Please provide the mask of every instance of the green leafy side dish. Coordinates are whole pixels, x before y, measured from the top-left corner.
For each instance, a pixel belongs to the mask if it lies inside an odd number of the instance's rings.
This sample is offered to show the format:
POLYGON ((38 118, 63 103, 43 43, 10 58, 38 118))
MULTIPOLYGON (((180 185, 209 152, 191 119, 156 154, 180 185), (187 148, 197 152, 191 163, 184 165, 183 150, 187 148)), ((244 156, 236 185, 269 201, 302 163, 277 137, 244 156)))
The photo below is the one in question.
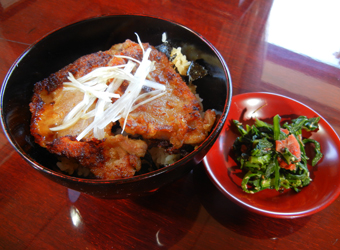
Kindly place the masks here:
POLYGON ((233 120, 241 136, 237 138, 233 145, 233 151, 241 169, 247 171, 242 181, 242 189, 246 192, 252 194, 267 189, 273 189, 282 192, 286 189, 294 189, 297 193, 303 187, 308 185, 311 181, 310 174, 307 165, 308 158, 305 151, 305 143, 314 143, 315 156, 312 160, 312 166, 315 166, 323 156, 320 149, 320 144, 315 140, 302 138, 302 130, 311 131, 317 130, 320 117, 312 118, 308 119, 306 116, 301 116, 291 121, 291 123, 285 122, 282 126, 280 125, 281 117, 277 114, 273 119, 273 125, 267 123, 256 118, 253 126, 246 125, 245 127, 238 120, 233 120))

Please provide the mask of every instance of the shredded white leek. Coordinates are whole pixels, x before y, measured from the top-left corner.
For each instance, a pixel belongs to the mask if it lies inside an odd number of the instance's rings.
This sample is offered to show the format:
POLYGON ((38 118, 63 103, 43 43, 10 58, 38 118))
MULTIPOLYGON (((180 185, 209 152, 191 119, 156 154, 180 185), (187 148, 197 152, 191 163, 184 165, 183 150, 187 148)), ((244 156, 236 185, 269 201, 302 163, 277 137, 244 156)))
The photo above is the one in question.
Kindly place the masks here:
POLYGON ((163 34, 162 32, 162 41, 163 43, 167 43, 167 35, 165 31, 163 34))
POLYGON ((99 140, 105 137, 104 128, 112 122, 115 122, 121 118, 125 119, 122 129, 123 134, 129 113, 144 104, 158 98, 166 93, 166 89, 165 85, 146 79, 150 73, 155 69, 154 62, 150 61, 149 58, 151 52, 151 48, 147 48, 146 52, 137 34, 138 44, 142 47, 143 55, 142 62, 127 56, 117 55, 116 57, 128 59, 127 64, 109 67, 100 67, 77 79, 70 73, 68 77, 69 82, 64 82, 64 90, 77 90, 83 92, 84 96, 83 100, 76 105, 65 117, 61 125, 51 128, 52 131, 59 131, 68 128, 76 123, 80 119, 88 119, 93 118, 93 121, 77 136, 77 140, 84 138, 89 132, 93 131, 93 136, 99 140), (120 96, 114 92, 119 88, 123 81, 128 81, 129 84, 123 95, 120 96), (143 86, 155 89, 141 95, 141 91, 143 86), (94 109, 89 111, 89 107, 95 105, 94 109), (134 74, 131 73, 136 66, 137 68, 134 74), (112 98, 117 99, 112 104, 112 98))

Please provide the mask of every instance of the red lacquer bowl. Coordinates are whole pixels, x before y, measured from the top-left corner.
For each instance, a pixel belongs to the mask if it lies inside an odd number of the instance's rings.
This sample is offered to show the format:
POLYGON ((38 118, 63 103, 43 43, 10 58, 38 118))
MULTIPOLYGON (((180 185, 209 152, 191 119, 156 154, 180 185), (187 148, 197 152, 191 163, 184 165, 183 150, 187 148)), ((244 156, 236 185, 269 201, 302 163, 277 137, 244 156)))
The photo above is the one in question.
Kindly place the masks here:
POLYGON ((239 95, 233 97, 228 118, 223 128, 219 137, 204 159, 204 164, 209 175, 214 183, 228 198, 247 209, 260 214, 272 217, 281 218, 293 218, 305 216, 313 214, 323 209, 332 203, 338 196, 340 192, 340 161, 339 157, 340 147, 340 141, 339 137, 327 121, 326 121, 317 113, 307 106, 293 99, 280 95, 268 93, 247 93, 239 95), (272 124, 272 119, 276 114, 280 114, 282 122, 291 120, 301 115, 312 117, 320 116, 319 129, 315 132, 303 134, 303 136, 315 139, 320 143, 322 152, 324 156, 315 167, 308 166, 310 171, 312 182, 298 193, 293 190, 287 190, 281 194, 275 190, 266 190, 253 194, 249 194, 244 192, 241 187, 241 182, 244 175, 231 156, 231 149, 234 142, 239 135, 237 130, 232 123, 232 120, 238 120, 245 124, 253 124, 253 119, 255 116, 260 119, 272 124))

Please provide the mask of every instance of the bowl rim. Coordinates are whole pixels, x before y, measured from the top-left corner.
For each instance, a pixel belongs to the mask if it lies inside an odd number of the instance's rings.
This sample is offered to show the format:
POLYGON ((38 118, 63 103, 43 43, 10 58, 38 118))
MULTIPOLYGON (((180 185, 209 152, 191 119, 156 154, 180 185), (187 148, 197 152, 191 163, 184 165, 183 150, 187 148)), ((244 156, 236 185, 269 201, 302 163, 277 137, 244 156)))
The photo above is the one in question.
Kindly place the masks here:
POLYGON ((1 119, 1 124, 6 137, 14 149, 35 169, 42 172, 56 177, 73 181, 91 184, 99 184, 108 183, 112 184, 131 183, 143 179, 147 179, 162 174, 162 173, 171 171, 180 165, 185 164, 197 155, 199 151, 195 149, 187 155, 174 163, 165 167, 146 173, 126 178, 116 179, 86 179, 86 178, 70 176, 66 174, 57 172, 50 169, 35 161, 25 152, 16 143, 8 131, 10 130, 5 123, 5 118, 3 112, 3 98, 7 84, 13 72, 22 59, 39 43, 43 41, 47 37, 54 33, 72 26, 95 20, 106 18, 129 17, 138 17, 155 19, 171 23, 193 34, 209 47, 215 54, 222 66, 227 81, 226 85, 227 89, 227 96, 222 112, 218 121, 214 128, 201 144, 200 143, 199 148, 204 148, 212 141, 216 140, 226 120, 230 108, 232 97, 232 81, 229 69, 223 57, 217 49, 203 36, 199 33, 177 22, 167 19, 151 15, 137 14, 123 14, 121 15, 104 15, 86 18, 66 25, 53 30, 37 40, 26 49, 14 62, 7 73, 2 84, 0 93, 1 97, 0 103, 1 119))

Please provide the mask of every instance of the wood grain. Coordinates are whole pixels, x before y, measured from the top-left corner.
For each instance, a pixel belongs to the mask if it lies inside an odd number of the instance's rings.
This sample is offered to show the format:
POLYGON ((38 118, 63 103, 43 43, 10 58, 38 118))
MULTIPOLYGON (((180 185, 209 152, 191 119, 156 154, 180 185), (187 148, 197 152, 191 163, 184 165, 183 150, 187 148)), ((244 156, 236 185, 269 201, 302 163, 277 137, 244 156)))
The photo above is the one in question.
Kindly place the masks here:
MULTIPOLYGON (((0 138, 0 249, 268 249, 340 249, 340 197, 324 210, 312 216, 288 220, 268 218, 250 212, 232 203, 214 186, 205 172, 203 164, 197 165, 193 171, 182 179, 163 188, 151 196, 136 199, 118 200, 104 200, 81 194, 58 185, 44 178, 20 158, 1 131, 0 138)), ((76 0, 72 1, 60 0, 20 0, 7 7, 0 6, 0 83, 4 79, 12 64, 20 54, 34 42, 56 29, 80 20, 97 16, 116 14, 141 14, 161 17, 185 25, 203 35, 218 49, 229 66, 233 82, 233 95, 248 92, 265 91, 286 95, 304 103, 316 110, 331 124, 340 135, 340 69, 266 42, 268 16, 275 1, 260 0, 228 1, 165 0, 155 1, 148 0, 132 1, 76 0)), ((327 27, 330 32, 335 32, 336 27, 327 27)))

